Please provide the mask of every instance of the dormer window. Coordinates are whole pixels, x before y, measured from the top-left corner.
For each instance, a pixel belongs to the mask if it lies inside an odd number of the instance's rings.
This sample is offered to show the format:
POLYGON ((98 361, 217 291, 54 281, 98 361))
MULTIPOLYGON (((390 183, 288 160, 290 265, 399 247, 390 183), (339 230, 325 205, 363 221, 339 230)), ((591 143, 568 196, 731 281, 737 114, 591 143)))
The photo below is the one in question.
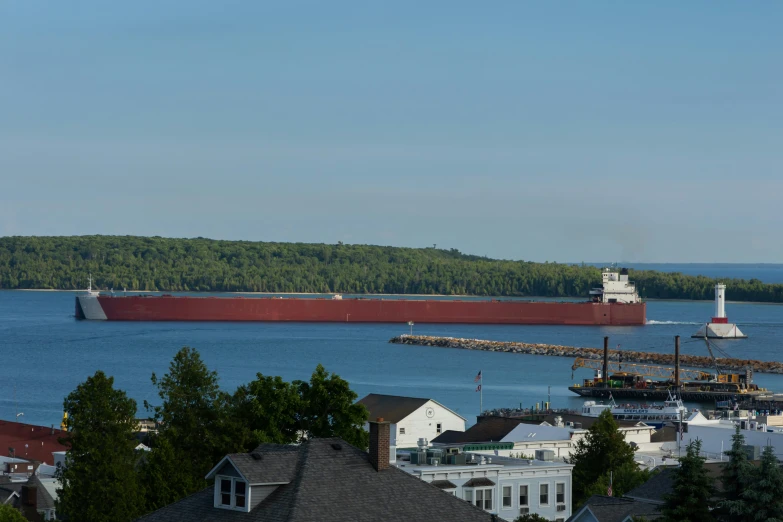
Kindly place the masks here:
POLYGON ((218 506, 225 509, 234 509, 242 511, 247 511, 247 485, 245 481, 241 479, 232 477, 218 477, 216 483, 218 491, 217 492, 218 497, 217 502, 218 506))

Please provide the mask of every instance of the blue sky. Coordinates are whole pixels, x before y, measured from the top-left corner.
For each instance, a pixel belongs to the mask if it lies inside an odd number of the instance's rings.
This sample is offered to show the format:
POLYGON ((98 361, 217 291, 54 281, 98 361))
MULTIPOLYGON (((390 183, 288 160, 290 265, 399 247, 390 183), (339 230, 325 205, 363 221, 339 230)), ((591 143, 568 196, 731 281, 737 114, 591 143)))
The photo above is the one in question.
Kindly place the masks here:
POLYGON ((783 34, 779 29, 783 4, 726 2, 354 2, 44 2, 10 0, 0 3, 0 235, 129 234, 279 241, 336 242, 445 247, 495 257, 544 261, 782 262, 780 197, 783 192, 783 34))

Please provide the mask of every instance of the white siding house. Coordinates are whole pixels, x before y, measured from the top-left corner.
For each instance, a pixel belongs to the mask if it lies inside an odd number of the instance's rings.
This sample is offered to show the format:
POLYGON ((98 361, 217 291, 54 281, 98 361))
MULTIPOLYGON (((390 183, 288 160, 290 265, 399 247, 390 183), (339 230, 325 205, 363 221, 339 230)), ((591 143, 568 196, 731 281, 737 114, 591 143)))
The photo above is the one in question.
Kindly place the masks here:
POLYGON ((369 412, 369 419, 373 421, 380 418, 391 424, 391 445, 397 448, 416 448, 419 437, 429 440, 448 430, 464 432, 466 419, 438 402, 431 399, 406 397, 376 394, 369 394, 358 402, 366 406, 369 412))

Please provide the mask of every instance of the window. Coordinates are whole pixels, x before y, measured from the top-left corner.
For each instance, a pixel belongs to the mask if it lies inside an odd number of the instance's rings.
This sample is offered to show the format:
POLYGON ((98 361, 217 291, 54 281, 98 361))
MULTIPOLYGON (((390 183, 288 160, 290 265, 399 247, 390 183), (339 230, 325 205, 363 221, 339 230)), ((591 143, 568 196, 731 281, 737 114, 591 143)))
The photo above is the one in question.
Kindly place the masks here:
POLYGON ((503 507, 512 507, 512 490, 511 486, 503 486, 502 491, 502 503, 503 507))
POLYGON ((564 504, 565 502, 565 483, 557 483, 556 486, 556 502, 559 504, 564 504))
POLYGON ((548 497, 549 493, 549 484, 540 484, 540 505, 548 505, 549 503, 548 497))
POLYGON ((487 511, 491 511, 493 509, 492 498, 492 489, 475 489, 475 505, 487 511))
POLYGON ((216 504, 220 507, 230 509, 236 509, 246 511, 247 505, 247 483, 240 479, 229 477, 219 477, 217 481, 219 488, 217 492, 218 498, 216 504))
POLYGON ((436 433, 438 434, 442 433, 442 423, 437 423, 436 426, 436 433))
POLYGON ((405 428, 403 427, 402 426, 399 430, 399 431, 401 435, 405 434, 405 428))
POLYGON ((464 492, 464 500, 470 503, 472 503, 473 499, 473 491, 470 489, 466 489, 464 492))
POLYGON ((521 507, 528 506, 528 486, 526 485, 520 485, 519 490, 519 506, 521 507))

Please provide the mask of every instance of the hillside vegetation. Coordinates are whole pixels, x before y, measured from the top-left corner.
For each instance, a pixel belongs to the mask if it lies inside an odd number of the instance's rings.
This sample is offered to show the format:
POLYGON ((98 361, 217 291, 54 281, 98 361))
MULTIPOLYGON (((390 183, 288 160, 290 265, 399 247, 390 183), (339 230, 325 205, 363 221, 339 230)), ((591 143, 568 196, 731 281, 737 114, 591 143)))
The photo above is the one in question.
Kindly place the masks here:
MULTIPOLYGON (((76 236, 72 237, 0 237, 0 289, 82 289, 86 287, 88 274, 92 272, 94 285, 101 289, 163 291, 220 291, 453 294, 510 296, 586 297, 590 288, 600 284, 600 270, 592 266, 496 260, 463 254, 458 251, 429 248, 420 249, 359 245, 249 242, 126 236, 76 236)), ((715 279, 650 271, 631 271, 631 279, 637 282, 641 295, 647 298, 712 299, 715 279)), ((783 284, 770 285, 754 280, 725 280, 731 300, 783 302, 783 284)))

